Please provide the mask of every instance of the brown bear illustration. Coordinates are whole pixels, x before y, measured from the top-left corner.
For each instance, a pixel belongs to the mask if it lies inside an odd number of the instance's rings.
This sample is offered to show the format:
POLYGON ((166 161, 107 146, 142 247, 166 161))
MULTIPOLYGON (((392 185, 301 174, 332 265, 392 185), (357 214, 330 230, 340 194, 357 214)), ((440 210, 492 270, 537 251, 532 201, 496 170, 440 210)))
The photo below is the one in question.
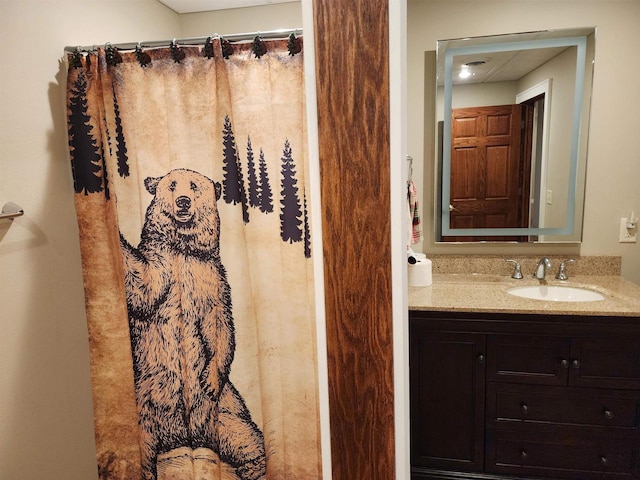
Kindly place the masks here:
POLYGON ((253 421, 243 399, 229 379, 230 367, 234 356, 235 338, 230 287, 219 254, 219 215, 216 202, 220 197, 220 185, 196 171, 176 168, 163 177, 145 179, 145 188, 154 196, 148 208, 138 247, 133 247, 120 235, 125 268, 125 283, 132 344, 135 386, 142 440, 142 466, 146 480, 157 478, 157 455, 179 447, 208 448, 217 453, 221 460, 232 466, 241 480, 264 479, 266 470, 263 434, 253 421))

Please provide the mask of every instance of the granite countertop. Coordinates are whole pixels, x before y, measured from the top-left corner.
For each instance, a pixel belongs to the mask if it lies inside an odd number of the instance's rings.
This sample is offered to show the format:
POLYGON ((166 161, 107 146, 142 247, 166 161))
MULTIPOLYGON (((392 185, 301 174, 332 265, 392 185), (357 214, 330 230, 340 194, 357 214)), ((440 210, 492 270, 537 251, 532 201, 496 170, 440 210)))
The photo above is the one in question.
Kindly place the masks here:
POLYGON ((532 285, 539 285, 539 281, 534 278, 513 279, 509 276, 486 274, 451 274, 433 273, 433 285, 426 287, 409 287, 408 297, 410 310, 519 313, 538 313, 576 315, 595 315, 640 316, 640 286, 626 280, 618 275, 574 275, 567 281, 554 280, 551 274, 547 285, 561 285, 586 288, 606 295, 604 300, 584 302, 567 302, 535 300, 517 297, 505 292, 512 287, 532 285))

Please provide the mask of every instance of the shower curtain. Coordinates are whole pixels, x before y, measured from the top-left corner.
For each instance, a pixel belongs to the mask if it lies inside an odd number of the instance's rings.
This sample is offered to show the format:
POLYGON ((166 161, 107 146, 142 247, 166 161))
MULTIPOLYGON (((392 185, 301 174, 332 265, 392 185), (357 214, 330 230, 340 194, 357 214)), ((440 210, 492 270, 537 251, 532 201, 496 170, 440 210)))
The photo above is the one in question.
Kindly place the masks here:
POLYGON ((98 470, 100 479, 164 479, 197 480, 318 479, 321 475, 313 282, 302 48, 302 37, 285 39, 235 43, 211 37, 201 46, 181 46, 172 41, 169 47, 120 51, 110 46, 68 56, 67 101, 69 143, 81 247, 90 348, 98 470))

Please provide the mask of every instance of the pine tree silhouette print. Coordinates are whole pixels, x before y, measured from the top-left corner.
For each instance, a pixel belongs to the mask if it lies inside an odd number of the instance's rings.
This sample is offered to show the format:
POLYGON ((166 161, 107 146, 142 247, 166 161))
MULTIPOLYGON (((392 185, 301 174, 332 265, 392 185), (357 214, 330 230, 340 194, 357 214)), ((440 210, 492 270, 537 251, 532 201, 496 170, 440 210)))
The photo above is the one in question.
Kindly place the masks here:
POLYGON ((254 208, 257 208, 260 204, 260 194, 258 186, 255 161, 250 137, 248 137, 247 146, 247 165, 248 187, 248 193, 249 205, 254 208))
POLYGON ((225 120, 223 130, 223 168, 224 174, 223 187, 223 197, 226 203, 235 205, 240 203, 242 207, 243 220, 245 224, 249 222, 249 216, 246 193, 241 167, 240 161, 237 150, 232 125, 227 114, 225 120))
POLYGON ((305 258, 311 258, 310 228, 309 221, 307 204, 306 189, 303 189, 303 216, 304 224, 303 222, 304 232, 304 252, 305 258))
POLYGON ((85 195, 103 191, 102 164, 102 157, 98 146, 92 134, 93 128, 90 123, 91 118, 88 112, 86 95, 87 91, 87 81, 84 73, 80 71, 71 91, 68 108, 70 112, 68 119, 69 142, 71 155, 71 161, 74 179, 74 187, 76 194, 84 191, 85 195))
POLYGON ((249 212, 248 207, 247 196, 243 177, 241 163, 238 157, 237 169, 238 167, 238 178, 240 194, 241 203, 243 220, 246 225, 249 221, 249 212))
POLYGON ((236 146, 231 123, 229 117, 225 116, 223 132, 223 165, 224 177, 223 184, 224 188, 223 197, 226 203, 234 205, 241 202, 239 184, 239 177, 237 155, 236 146))
POLYGON ((116 148, 117 156, 118 174, 123 178, 128 177, 130 173, 128 160, 126 143, 122 127, 122 124, 115 90, 114 86, 113 91, 114 108, 116 131, 116 148))
POLYGON ((272 192, 265 160, 264 153, 261 148, 259 158, 259 208, 262 213, 272 213, 274 209, 273 204, 272 192))
POLYGON ((281 184, 282 188, 281 193, 281 211, 280 215, 281 235, 282 240, 289 243, 298 242, 302 240, 301 218, 302 214, 298 192, 296 174, 294 162, 292 156, 292 151, 288 139, 286 139, 283 152, 281 176, 282 174, 281 184))
MULTIPOLYGON (((106 201, 110 199, 110 193, 108 175, 106 162, 102 162, 103 170, 104 189, 106 201)), ((105 158, 104 146, 103 142, 100 149, 102 158, 105 158)))

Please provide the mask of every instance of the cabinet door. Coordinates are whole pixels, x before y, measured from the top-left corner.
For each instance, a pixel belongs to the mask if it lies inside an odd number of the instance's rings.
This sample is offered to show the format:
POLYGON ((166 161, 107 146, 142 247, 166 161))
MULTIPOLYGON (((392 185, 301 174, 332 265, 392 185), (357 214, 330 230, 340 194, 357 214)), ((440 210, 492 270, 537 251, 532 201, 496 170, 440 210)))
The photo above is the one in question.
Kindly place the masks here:
POLYGON ((567 385, 568 372, 571 348, 571 339, 562 337, 524 335, 490 335, 488 339, 487 352, 487 379, 490 381, 544 385, 567 385))
POLYGON ((485 346, 485 335, 458 333, 436 333, 412 329, 410 337, 411 415, 411 465, 471 471, 481 471, 483 467, 484 447, 485 346))
POLYGON ((611 339, 577 338, 572 342, 571 365, 569 372, 571 385, 602 388, 619 389, 640 389, 640 344, 626 339, 611 339))

